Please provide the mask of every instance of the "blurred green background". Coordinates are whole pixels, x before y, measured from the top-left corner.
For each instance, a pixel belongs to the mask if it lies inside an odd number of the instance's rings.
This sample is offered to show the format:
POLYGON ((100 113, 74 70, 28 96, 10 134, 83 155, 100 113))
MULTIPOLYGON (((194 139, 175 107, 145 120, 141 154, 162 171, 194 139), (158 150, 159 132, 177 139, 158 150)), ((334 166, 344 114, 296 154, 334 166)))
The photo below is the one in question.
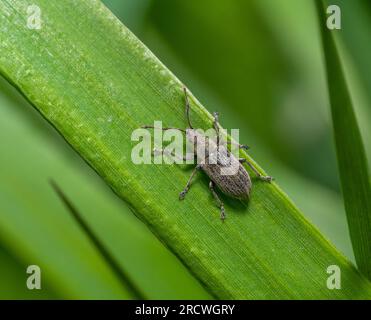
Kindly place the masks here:
MULTIPOLYGON (((354 262, 339 185, 324 70, 314 2, 307 0, 186 0, 103 0, 106 4, 126 26, 130 28, 190 89, 210 111, 219 111, 221 123, 225 128, 240 128, 240 141, 252 147, 250 154, 278 183, 305 214, 337 248, 354 262)), ((133 215, 130 210, 74 152, 54 130, 5 80, 0 79, 0 180, 0 298, 128 298, 115 280, 115 276, 83 232, 79 229, 49 185, 48 180, 52 178, 63 188, 89 224, 110 251, 120 258, 120 265, 147 299, 211 298, 187 270, 133 215), (38 264, 42 270, 42 290, 32 292, 26 288, 26 267, 32 264, 38 264)), ((338 0, 330 2, 342 8, 342 30, 338 32, 338 43, 369 159, 371 138, 369 123, 371 119, 371 67, 370 54, 371 6, 368 0, 338 0)))

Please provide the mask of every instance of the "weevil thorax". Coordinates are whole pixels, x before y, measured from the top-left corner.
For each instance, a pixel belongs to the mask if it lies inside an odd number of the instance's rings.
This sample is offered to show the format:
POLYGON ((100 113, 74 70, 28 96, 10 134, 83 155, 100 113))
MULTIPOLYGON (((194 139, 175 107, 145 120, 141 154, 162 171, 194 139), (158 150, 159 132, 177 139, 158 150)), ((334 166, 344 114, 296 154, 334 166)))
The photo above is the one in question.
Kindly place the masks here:
POLYGON ((187 142, 193 145, 195 156, 196 154, 198 159, 197 164, 205 164, 207 160, 212 163, 217 160, 217 148, 216 137, 210 136, 200 129, 196 129, 186 128, 186 136, 187 142))

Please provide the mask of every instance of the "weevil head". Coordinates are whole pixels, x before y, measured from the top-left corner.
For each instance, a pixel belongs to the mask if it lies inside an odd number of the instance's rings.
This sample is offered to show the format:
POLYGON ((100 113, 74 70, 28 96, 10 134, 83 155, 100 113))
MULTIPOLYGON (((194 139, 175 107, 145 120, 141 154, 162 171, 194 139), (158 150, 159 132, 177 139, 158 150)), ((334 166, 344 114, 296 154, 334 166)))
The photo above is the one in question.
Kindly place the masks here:
POLYGON ((198 129, 188 128, 186 130, 186 136, 187 142, 188 142, 194 145, 204 146, 206 142, 206 139, 205 134, 202 129, 198 129))
POLYGON ((205 139, 205 138, 203 134, 196 129, 191 128, 187 128, 186 131, 186 141, 187 145, 191 146, 191 147, 193 151, 194 155, 199 155, 204 153, 202 152, 198 152, 200 151, 199 148, 204 148, 205 144, 204 145, 205 139))
POLYGON ((196 138, 199 137, 200 134, 198 133, 196 129, 191 128, 187 128, 186 131, 186 137, 189 142, 192 142, 198 139, 196 138))

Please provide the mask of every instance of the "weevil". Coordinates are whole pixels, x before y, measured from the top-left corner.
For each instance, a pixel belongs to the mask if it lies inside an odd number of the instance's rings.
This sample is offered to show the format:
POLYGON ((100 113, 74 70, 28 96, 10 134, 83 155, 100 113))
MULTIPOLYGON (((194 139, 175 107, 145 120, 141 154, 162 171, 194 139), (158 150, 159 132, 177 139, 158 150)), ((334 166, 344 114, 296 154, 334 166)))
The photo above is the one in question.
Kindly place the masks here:
MULTIPOLYGON (((273 178, 269 176, 262 176, 251 162, 244 158, 236 158, 233 154, 228 151, 227 147, 219 143, 219 116, 217 112, 213 113, 214 120, 213 125, 217 135, 217 141, 210 139, 198 131, 192 126, 190 118, 190 105, 187 90, 184 86, 185 106, 185 113, 188 124, 188 128, 184 129, 176 128, 172 127, 162 128, 162 130, 179 130, 185 133, 187 141, 191 142, 195 144, 195 153, 197 149, 196 144, 204 148, 205 152, 205 159, 210 156, 209 151, 216 150, 217 154, 215 163, 209 163, 205 161, 196 165, 189 178, 184 189, 179 193, 179 199, 183 200, 190 189, 192 181, 197 171, 203 170, 210 179, 209 188, 220 209, 220 217, 223 221, 226 217, 224 204, 216 191, 216 187, 226 195, 236 199, 245 200, 249 198, 252 187, 252 183, 249 174, 243 165, 245 162, 260 179, 267 182, 271 182, 273 178), (221 168, 225 169, 227 165, 230 167, 236 166, 235 174, 221 174, 221 168)), ((248 150, 249 146, 238 144, 238 148, 248 150)), ((165 150, 153 150, 161 154, 165 154, 165 150)), ((146 125, 141 128, 153 128, 155 127, 146 125)), ((188 159, 184 156, 182 160, 186 161, 188 159)), ((234 142, 227 142, 228 145, 234 142)), ((173 153, 171 156, 175 156, 173 153)))

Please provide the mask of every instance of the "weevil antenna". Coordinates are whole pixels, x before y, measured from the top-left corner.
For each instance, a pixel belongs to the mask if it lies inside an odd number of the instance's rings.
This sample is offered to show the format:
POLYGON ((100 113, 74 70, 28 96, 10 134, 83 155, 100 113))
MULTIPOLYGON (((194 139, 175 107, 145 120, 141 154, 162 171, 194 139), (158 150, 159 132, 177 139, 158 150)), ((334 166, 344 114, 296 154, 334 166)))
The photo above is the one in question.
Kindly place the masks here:
POLYGON ((188 123, 189 126, 192 130, 193 128, 193 127, 190 120, 190 106, 188 98, 187 88, 185 87, 183 87, 184 92, 185 96, 186 108, 186 116, 188 123))
POLYGON ((144 125, 140 127, 143 129, 161 129, 162 131, 173 130, 178 130, 185 133, 187 132, 183 129, 172 127, 170 127, 160 128, 149 125, 144 125))

